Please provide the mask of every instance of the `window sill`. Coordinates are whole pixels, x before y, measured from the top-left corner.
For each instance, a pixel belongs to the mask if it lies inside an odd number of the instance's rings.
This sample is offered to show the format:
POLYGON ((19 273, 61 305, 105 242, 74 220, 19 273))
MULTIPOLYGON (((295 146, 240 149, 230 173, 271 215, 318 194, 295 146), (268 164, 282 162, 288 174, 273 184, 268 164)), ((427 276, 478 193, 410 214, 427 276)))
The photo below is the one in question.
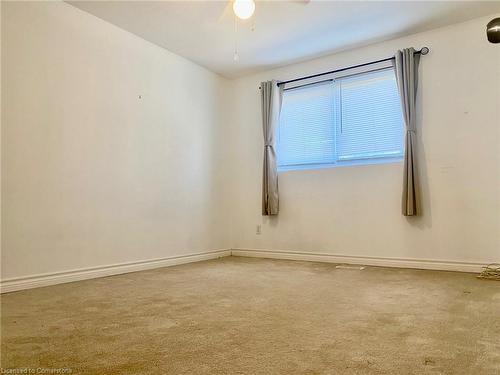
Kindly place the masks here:
POLYGON ((381 158, 365 159, 351 160, 339 161, 335 163, 315 164, 306 164, 283 166, 277 166, 278 173, 293 171, 307 170, 326 169, 338 167, 360 166, 364 165, 387 164, 399 163, 403 161, 403 157, 395 157, 393 158, 381 158))

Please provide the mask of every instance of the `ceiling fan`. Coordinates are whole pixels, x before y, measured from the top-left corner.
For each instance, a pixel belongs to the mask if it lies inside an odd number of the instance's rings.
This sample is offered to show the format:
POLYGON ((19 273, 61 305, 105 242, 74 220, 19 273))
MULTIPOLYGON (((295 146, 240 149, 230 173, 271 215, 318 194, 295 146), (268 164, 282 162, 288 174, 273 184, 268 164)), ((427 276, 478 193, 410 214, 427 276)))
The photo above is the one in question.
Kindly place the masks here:
MULTIPOLYGON (((253 15, 255 11, 256 5, 256 0, 229 0, 221 15, 220 19, 224 18, 232 9, 234 16, 234 27, 235 37, 234 52, 233 59, 235 63, 239 62, 238 46, 237 35, 238 24, 237 19, 244 20, 250 19, 253 15)), ((282 2, 288 2, 304 4, 308 4, 311 0, 285 0, 282 2)), ((252 32, 254 29, 254 25, 252 22, 252 32)))
MULTIPOLYGON (((223 12, 222 11, 222 16, 228 14, 232 8, 232 10, 235 16, 242 20, 250 19, 254 13, 256 8, 256 4, 257 0, 229 0, 223 12)), ((288 2, 304 4, 308 4, 311 0, 285 0, 281 2, 288 2)))

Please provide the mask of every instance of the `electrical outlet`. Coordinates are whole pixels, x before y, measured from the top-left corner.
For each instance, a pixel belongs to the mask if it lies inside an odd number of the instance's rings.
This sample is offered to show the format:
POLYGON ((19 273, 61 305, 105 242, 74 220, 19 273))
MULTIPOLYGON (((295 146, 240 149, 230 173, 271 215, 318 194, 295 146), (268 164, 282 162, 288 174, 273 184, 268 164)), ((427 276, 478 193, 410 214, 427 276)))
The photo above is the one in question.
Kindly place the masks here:
POLYGON ((257 225, 256 228, 256 234, 259 235, 261 234, 261 225, 257 225))

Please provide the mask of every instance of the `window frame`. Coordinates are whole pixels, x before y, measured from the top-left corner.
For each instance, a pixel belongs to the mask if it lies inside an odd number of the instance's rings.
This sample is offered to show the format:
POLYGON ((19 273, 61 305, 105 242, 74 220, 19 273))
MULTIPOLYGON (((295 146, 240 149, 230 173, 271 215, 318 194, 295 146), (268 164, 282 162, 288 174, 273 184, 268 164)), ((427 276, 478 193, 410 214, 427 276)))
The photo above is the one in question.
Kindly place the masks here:
MULTIPOLYGON (((277 166, 278 172, 283 172, 297 170, 303 170, 322 169, 343 166, 386 164, 402 162, 404 158, 404 140, 401 152, 393 156, 389 155, 384 155, 372 157, 360 158, 339 159, 337 151, 337 142, 335 142, 333 150, 334 161, 326 163, 306 163, 282 165, 277 166)), ((359 68, 355 68, 340 72, 301 81, 301 83, 295 82, 286 86, 283 92, 323 83, 330 81, 332 84, 345 78, 386 70, 392 70, 394 73, 394 65, 392 61, 386 61, 369 66, 359 68)), ((340 109, 341 105, 341 84, 334 86, 334 90, 340 91, 334 94, 334 111, 335 121, 334 128, 336 140, 341 132, 342 123, 341 118, 342 113, 340 109)))

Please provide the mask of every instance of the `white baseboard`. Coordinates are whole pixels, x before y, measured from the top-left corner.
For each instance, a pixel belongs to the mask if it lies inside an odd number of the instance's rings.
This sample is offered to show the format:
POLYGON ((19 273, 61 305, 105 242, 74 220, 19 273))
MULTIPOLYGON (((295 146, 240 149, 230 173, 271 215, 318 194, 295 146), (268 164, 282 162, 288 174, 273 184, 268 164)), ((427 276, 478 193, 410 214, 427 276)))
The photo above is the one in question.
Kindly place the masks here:
POLYGON ((482 271, 482 267, 487 264, 464 262, 422 259, 387 258, 381 257, 373 257, 353 256, 324 253, 314 253, 290 251, 279 251, 256 249, 233 249, 231 252, 232 256, 266 258, 290 260, 351 264, 386 267, 407 268, 433 270, 452 271, 478 273, 482 271))
POLYGON ((8 279, 0 281, 0 293, 4 293, 71 282, 139 271, 213 259, 229 256, 249 257, 336 263, 388 267, 422 269, 479 273, 486 264, 476 263, 438 260, 352 256, 324 253, 317 253, 255 249, 234 249, 230 250, 221 250, 142 261, 117 264, 98 267, 46 274, 42 274, 25 277, 8 279))
POLYGON ((0 293, 4 293, 64 283, 108 276, 151 269, 201 261, 223 257, 232 255, 230 250, 219 250, 214 251, 185 255, 164 258, 117 264, 84 269, 80 269, 53 273, 35 275, 27 277, 13 278, 0 281, 0 293))

